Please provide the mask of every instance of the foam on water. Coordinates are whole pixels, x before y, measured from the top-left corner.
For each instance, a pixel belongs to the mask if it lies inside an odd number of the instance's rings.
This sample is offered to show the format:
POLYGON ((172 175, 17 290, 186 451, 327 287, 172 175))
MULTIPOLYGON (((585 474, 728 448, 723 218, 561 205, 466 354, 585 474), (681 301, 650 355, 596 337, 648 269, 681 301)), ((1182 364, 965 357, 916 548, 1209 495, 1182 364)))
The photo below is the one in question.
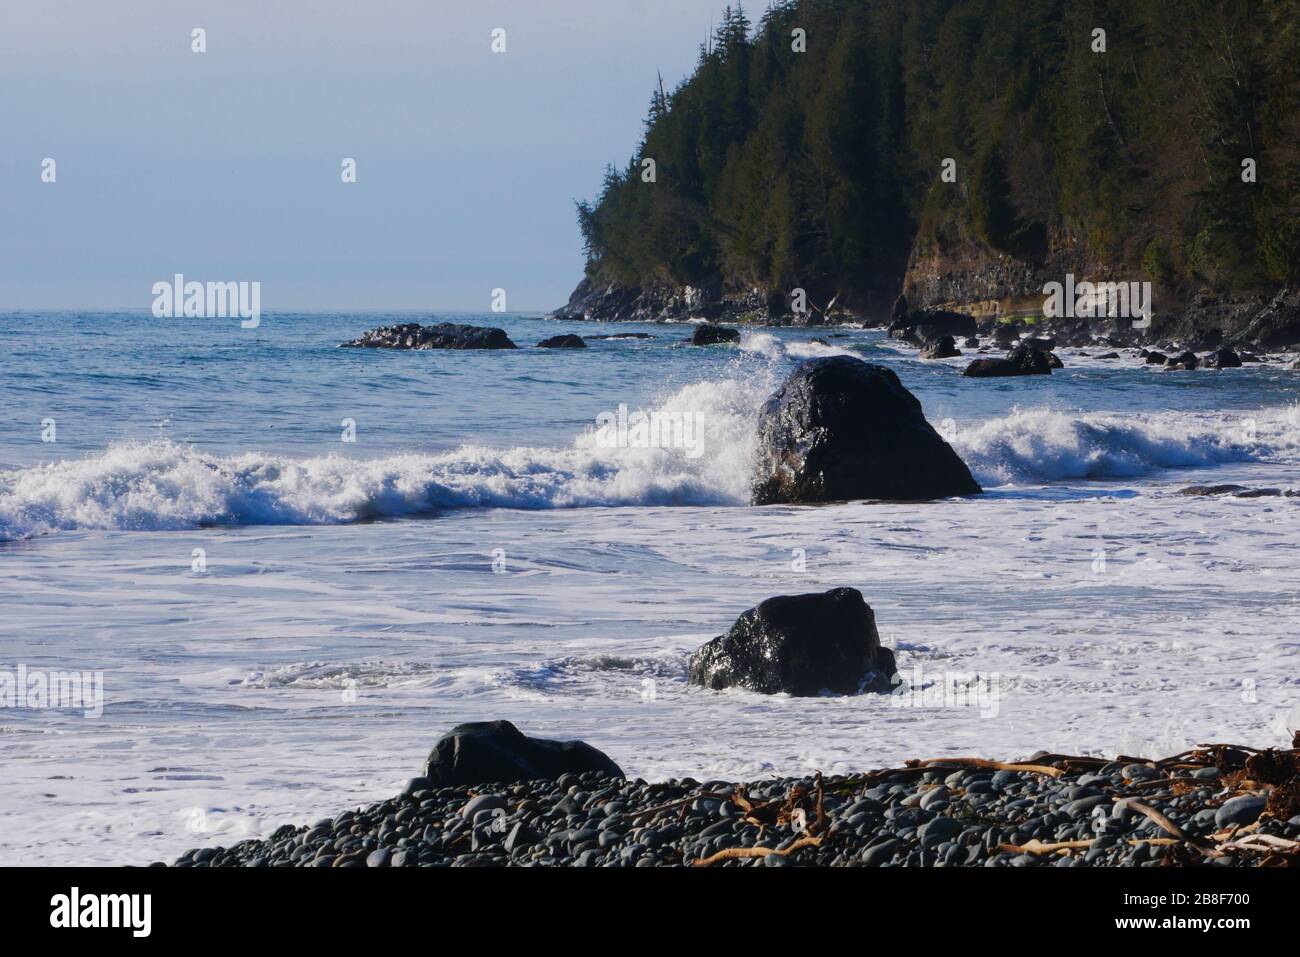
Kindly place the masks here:
POLYGON ((1018 410, 1007 416, 956 432, 952 443, 985 486, 1082 480, 1133 478, 1168 469, 1189 469, 1235 463, 1292 460, 1300 447, 1300 419, 1295 408, 1264 410, 1253 416, 1174 413, 1121 415, 1110 413, 1069 414, 1043 409, 1018 410))
POLYGON ((754 415, 771 384, 758 378, 699 383, 679 390, 653 412, 675 418, 696 417, 703 430, 688 444, 639 447, 636 439, 611 433, 614 445, 603 444, 595 430, 582 433, 568 449, 522 447, 500 450, 470 445, 439 455, 409 454, 363 459, 334 455, 297 459, 257 452, 224 458, 168 441, 118 443, 100 454, 0 474, 0 541, 70 529, 167 530, 212 525, 334 524, 378 518, 427 514, 446 509, 485 507, 533 509, 597 506, 743 504, 747 498, 754 443, 754 415))
MULTIPOLYGON (((652 412, 679 420, 694 417, 702 426, 697 442, 665 446, 610 445, 592 428, 579 435, 570 448, 519 447, 499 450, 470 444, 444 454, 401 454, 367 459, 333 455, 297 459, 259 452, 223 457, 169 441, 119 443, 99 454, 0 474, 0 541, 65 530, 86 529, 161 531, 216 525, 315 525, 429 514, 443 510, 486 507, 528 509, 631 506, 742 505, 748 500, 758 413, 774 382, 762 375, 702 382, 677 390, 652 412)), ((1300 415, 1293 407, 1260 411, 1255 415, 1067 413, 1029 408, 957 431, 951 441, 985 487, 1139 477, 1163 470, 1266 461, 1292 461, 1300 447, 1300 415)), ((775 348, 772 336, 756 335, 748 339, 755 350, 775 348)))

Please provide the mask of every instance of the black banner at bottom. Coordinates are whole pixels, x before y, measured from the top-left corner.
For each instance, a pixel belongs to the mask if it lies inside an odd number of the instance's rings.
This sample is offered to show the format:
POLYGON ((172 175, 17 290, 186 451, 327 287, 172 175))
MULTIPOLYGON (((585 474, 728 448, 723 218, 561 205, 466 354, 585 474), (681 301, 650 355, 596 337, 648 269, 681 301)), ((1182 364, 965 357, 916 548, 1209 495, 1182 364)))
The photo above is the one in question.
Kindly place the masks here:
POLYGON ((375 870, 205 869, 0 869, 0 907, 9 940, 74 934, 122 941, 194 942, 204 929, 238 932, 240 939, 374 943, 376 936, 450 921, 497 941, 512 934, 535 938, 539 926, 569 924, 586 935, 604 928, 625 933, 651 919, 657 923, 678 913, 752 914, 755 930, 777 917, 793 929, 840 909, 847 930, 858 919, 926 932, 961 929, 952 921, 969 920, 969 930, 1064 927, 1084 939, 1103 931, 1124 935, 1167 931, 1213 937, 1289 927, 1297 880, 1284 869, 1196 868, 1042 869, 529 869, 497 870, 468 868, 375 870))

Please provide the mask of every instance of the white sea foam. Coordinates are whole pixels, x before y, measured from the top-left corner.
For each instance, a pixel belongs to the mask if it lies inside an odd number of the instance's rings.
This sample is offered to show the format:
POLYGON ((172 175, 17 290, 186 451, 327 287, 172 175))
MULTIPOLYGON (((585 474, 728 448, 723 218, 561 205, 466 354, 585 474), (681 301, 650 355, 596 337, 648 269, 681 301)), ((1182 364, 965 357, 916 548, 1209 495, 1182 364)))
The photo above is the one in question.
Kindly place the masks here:
MULTIPOLYGON (((762 375, 698 383, 678 390, 655 410, 662 414, 699 414, 705 431, 699 449, 601 447, 592 431, 578 436, 571 448, 520 447, 502 450, 470 445, 443 454, 406 454, 367 459, 334 455, 297 459, 258 452, 222 457, 167 441, 117 444, 93 456, 0 473, 0 541, 63 530, 98 529, 157 531, 213 525, 335 524, 480 507, 531 509, 632 506, 739 505, 748 501, 758 412, 773 383, 762 375)), ((1293 406, 1250 415, 1067 413, 1041 409, 1023 410, 957 431, 952 442, 984 487, 1138 477, 1162 470, 1293 459, 1300 448, 1300 417, 1293 406)))
POLYGON ((210 525, 335 524, 377 518, 426 514, 445 509, 487 507, 531 509, 639 505, 651 506, 741 504, 747 497, 754 442, 754 415, 771 386, 766 381, 730 379, 692 385, 678 391, 657 409, 662 413, 698 413, 704 432, 698 448, 601 448, 593 434, 582 433, 568 449, 522 447, 499 450, 470 445, 439 455, 406 454, 364 460, 336 455, 297 459, 255 452, 225 458, 167 441, 117 444, 93 456, 0 474, 0 541, 71 529, 168 530, 210 525))
POLYGON ((1300 420, 1294 408, 1266 410, 1252 415, 1065 413, 1042 409, 1023 410, 956 432, 952 443, 981 483, 987 486, 1080 480, 1133 478, 1168 469, 1198 468, 1233 463, 1290 460, 1300 448, 1300 420))

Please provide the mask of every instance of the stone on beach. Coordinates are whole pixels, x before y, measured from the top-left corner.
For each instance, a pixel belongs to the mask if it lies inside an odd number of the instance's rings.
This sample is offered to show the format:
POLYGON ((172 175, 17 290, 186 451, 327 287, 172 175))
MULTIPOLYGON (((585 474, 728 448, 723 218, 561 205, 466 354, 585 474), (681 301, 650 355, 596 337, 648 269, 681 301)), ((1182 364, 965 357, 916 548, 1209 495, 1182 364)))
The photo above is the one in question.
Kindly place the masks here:
POLYGON ((581 741, 559 741, 527 737, 508 721, 492 721, 458 725, 436 743, 426 762, 424 777, 438 787, 456 785, 558 778, 563 775, 593 771, 615 777, 622 777, 623 771, 604 753, 581 741))
POLYGON ((827 692, 844 695, 859 693, 867 682, 874 691, 889 691, 895 667, 893 652, 881 645, 873 612, 857 589, 838 588, 823 594, 772 597, 743 613, 727 634, 714 638, 695 653, 689 663, 688 682, 717 690, 729 687, 740 687, 765 694, 786 693, 796 696, 814 696, 827 692))

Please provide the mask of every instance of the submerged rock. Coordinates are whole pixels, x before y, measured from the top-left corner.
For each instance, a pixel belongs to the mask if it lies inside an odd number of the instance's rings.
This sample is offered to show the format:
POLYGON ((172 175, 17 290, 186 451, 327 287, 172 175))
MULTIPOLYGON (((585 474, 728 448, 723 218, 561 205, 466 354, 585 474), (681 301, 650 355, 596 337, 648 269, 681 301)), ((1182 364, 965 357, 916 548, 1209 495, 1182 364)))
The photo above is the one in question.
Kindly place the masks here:
POLYGON ((393 326, 381 327, 365 332, 359 339, 342 344, 350 348, 376 348, 420 350, 429 349, 515 349, 515 345, 501 328, 442 323, 424 327, 415 322, 393 326))
POLYGON ((582 349, 587 347, 583 337, 572 334, 561 334, 543 340, 537 344, 537 348, 573 348, 582 349))
POLYGON ((721 326, 711 323, 703 323, 696 326, 690 340, 692 345, 699 346, 737 342, 741 339, 739 331, 733 328, 721 326))
POLYGON ((765 405, 759 420, 758 462, 752 496, 755 505, 841 501, 867 498, 917 501, 974 494, 981 491, 964 462, 924 418, 920 402, 905 388, 892 370, 847 356, 814 359, 799 366, 765 405))
POLYGON ((688 682, 717 690, 733 686, 767 694, 786 693, 797 696, 813 696, 829 691, 838 694, 854 694, 864 690, 888 691, 895 668, 893 653, 881 646, 872 611, 856 588, 838 588, 825 593, 770 598, 742 614, 728 633, 709 641, 691 657, 688 682))
POLYGON ((579 774, 591 771, 615 778, 624 778, 622 770, 604 753, 581 741, 560 741, 526 737, 508 720, 459 724, 436 743, 427 760, 423 776, 436 787, 490 783, 508 783, 541 779, 554 780, 565 774, 579 774))

